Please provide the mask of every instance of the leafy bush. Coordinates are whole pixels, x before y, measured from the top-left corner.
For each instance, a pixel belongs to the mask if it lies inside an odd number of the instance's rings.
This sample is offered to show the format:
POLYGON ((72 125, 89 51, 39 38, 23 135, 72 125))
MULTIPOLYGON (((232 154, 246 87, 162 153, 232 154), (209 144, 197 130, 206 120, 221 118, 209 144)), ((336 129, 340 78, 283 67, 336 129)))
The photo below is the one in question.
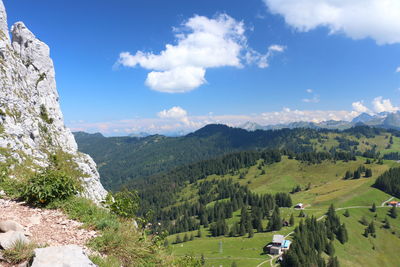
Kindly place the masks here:
POLYGON ((135 217, 139 207, 139 198, 138 194, 134 191, 129 191, 125 189, 125 190, 119 192, 113 195, 110 192, 107 197, 106 203, 112 212, 119 216, 127 218, 131 218, 135 217))
POLYGON ((60 171, 50 170, 46 170, 45 172, 37 174, 28 180, 23 192, 22 197, 28 202, 35 205, 42 205, 44 206, 56 200, 62 200, 76 194, 81 190, 81 186, 78 180, 71 177, 60 171))

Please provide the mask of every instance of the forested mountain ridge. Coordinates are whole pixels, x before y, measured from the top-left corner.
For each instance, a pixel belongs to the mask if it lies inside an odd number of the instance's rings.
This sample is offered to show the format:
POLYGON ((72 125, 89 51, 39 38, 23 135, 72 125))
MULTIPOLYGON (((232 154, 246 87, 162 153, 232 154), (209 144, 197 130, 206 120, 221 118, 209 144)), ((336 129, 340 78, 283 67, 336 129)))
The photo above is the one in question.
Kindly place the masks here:
POLYGON ((378 150, 384 150, 391 151, 390 137, 395 138, 400 135, 399 131, 373 128, 366 126, 355 127, 343 131, 302 128, 291 129, 247 131, 239 128, 232 128, 225 125, 208 125, 195 132, 182 137, 167 137, 160 135, 154 135, 142 138, 134 137, 105 137, 100 134, 90 134, 79 132, 74 134, 80 150, 92 156, 97 164, 105 187, 112 190, 117 190, 123 184, 140 177, 148 177, 158 173, 171 170, 176 167, 216 157, 230 153, 241 151, 271 149, 284 149, 296 152, 325 151, 335 150, 344 151, 352 151, 361 153, 368 152, 374 153, 378 150))

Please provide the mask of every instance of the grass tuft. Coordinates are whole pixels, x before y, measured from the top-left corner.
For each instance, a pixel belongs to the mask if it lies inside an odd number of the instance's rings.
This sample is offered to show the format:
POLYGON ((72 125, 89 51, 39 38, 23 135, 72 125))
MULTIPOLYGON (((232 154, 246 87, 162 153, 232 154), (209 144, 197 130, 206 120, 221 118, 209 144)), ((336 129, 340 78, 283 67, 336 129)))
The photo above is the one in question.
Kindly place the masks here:
POLYGON ((37 248, 37 245, 33 243, 26 243, 20 240, 17 240, 13 246, 12 248, 3 251, 3 256, 5 260, 13 264, 18 264, 23 262, 32 260, 34 256, 34 249, 37 248))

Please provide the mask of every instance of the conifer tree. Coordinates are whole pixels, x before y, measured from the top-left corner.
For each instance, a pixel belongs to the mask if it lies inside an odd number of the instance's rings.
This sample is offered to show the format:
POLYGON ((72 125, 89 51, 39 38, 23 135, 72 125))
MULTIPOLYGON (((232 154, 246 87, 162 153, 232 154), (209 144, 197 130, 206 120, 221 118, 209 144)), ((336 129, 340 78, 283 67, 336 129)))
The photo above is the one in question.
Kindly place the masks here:
POLYGON ((349 171, 346 171, 344 179, 347 179, 345 180, 352 178, 353 174, 349 171))
POLYGON ((202 253, 200 262, 202 266, 204 266, 206 261, 205 260, 204 253, 203 255, 202 253))
POLYGON ((344 216, 347 217, 351 216, 350 215, 349 211, 347 208, 345 212, 344 211, 344 216))
POLYGON ((384 224, 384 228, 388 229, 392 228, 391 227, 390 223, 387 217, 385 217, 384 224))
POLYGON ((375 232, 375 228, 374 223, 372 220, 371 222, 368 226, 368 231, 370 234, 374 234, 375 232))
POLYGON ((304 218, 305 216, 306 218, 305 212, 304 214, 303 210, 301 210, 298 217, 304 218))
POLYGON ((337 236, 338 240, 343 244, 348 241, 348 235, 347 230, 344 223, 339 227, 339 228, 337 236))
POLYGON ((294 222, 295 224, 293 213, 292 213, 289 220, 289 224, 290 226, 294 226, 294 222))
POLYGON ((325 251, 329 256, 333 256, 335 252, 334 246, 332 241, 327 243, 325 251))
POLYGON ((182 242, 180 235, 177 235, 176 237, 175 244, 183 243, 182 242))
POLYGON ((338 259, 335 255, 335 257, 331 256, 328 261, 327 267, 338 267, 340 266, 339 263, 338 259))
POLYGON ((395 206, 394 206, 390 209, 389 213, 391 217, 395 219, 396 217, 397 219, 397 211, 395 206))
POLYGON ((371 209, 370 208, 371 212, 376 212, 376 205, 377 204, 373 203, 371 209))
POLYGON ((202 237, 202 233, 200 228, 199 228, 197 233, 197 237, 201 238, 202 237))
POLYGON ((282 222, 279 211, 279 208, 276 206, 271 217, 271 218, 268 223, 267 230, 268 231, 276 231, 281 229, 282 227, 282 222))
POLYGON ((188 242, 189 240, 189 238, 186 232, 184 236, 183 242, 188 242))
POLYGON ((249 231, 248 232, 248 238, 252 238, 254 236, 254 232, 252 228, 250 227, 249 231))

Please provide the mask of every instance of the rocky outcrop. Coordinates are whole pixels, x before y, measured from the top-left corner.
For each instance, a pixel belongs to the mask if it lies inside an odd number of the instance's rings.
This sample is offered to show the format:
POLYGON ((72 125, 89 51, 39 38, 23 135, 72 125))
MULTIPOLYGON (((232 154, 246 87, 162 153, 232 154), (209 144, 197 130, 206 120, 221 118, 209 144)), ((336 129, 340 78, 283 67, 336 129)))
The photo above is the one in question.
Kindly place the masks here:
POLYGON ((54 65, 50 56, 50 50, 48 46, 37 38, 22 22, 15 23, 11 28, 11 38, 8 30, 6 13, 2 1, 0 0, 0 127, 0 162, 8 164, 12 177, 17 178, 17 174, 11 170, 19 169, 25 169, 33 172, 49 165, 53 155, 61 152, 69 156, 67 158, 73 162, 76 169, 80 171, 85 190, 83 195, 97 202, 105 198, 106 192, 101 184, 95 163, 89 156, 78 152, 77 145, 71 132, 65 125, 59 103, 59 97, 56 86, 54 65))

